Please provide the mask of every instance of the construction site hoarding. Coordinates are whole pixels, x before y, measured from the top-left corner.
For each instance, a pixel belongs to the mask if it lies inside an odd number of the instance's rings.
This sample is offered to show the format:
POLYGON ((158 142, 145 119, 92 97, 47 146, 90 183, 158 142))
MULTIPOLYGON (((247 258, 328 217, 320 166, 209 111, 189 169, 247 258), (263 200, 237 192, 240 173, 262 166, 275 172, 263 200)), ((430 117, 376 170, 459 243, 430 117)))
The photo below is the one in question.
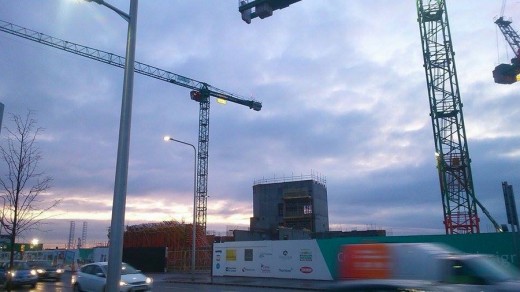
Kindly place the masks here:
POLYGON ((326 239, 294 240, 264 241, 244 241, 217 243, 213 245, 212 271, 214 276, 232 276, 328 280, 340 278, 340 266, 345 263, 345 255, 341 249, 346 245, 364 244, 405 243, 431 243, 442 244, 460 251, 464 253, 492 255, 494 260, 498 263, 505 266, 512 264, 518 267, 520 256, 517 252, 520 239, 516 233, 491 233, 448 235, 387 236, 375 237, 342 237, 326 239))
POLYGON ((237 242, 215 243, 213 249, 213 276, 235 276, 302 279, 325 280, 332 280, 332 276, 324 259, 316 240, 291 240, 289 241, 251 241, 237 242))

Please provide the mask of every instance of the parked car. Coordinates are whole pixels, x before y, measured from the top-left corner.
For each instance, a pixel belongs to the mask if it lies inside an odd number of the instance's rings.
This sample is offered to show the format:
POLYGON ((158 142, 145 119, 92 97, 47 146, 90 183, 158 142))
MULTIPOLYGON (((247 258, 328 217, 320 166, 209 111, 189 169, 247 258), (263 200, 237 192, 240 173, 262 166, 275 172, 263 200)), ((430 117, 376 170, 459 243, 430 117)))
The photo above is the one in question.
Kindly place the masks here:
POLYGON ((30 285, 31 287, 35 287, 38 280, 38 278, 35 270, 30 268, 30 267, 26 261, 14 260, 12 269, 9 269, 10 262, 4 262, 0 264, 0 269, 6 277, 5 284, 6 287, 14 287, 26 285, 30 285))
POLYGON ((52 265, 51 262, 47 261, 29 261, 28 263, 30 267, 36 271, 37 272, 38 280, 52 280, 57 281, 61 280, 62 275, 64 271, 61 267, 56 265, 52 265))
MULTIPOLYGON (((72 276, 72 284, 74 291, 105 291, 108 263, 106 262, 95 262, 97 263, 92 263, 81 266, 79 270, 72 276)), ((120 291, 152 291, 152 284, 153 280, 141 273, 141 271, 136 269, 130 265, 123 263, 122 264, 120 287, 120 291)))

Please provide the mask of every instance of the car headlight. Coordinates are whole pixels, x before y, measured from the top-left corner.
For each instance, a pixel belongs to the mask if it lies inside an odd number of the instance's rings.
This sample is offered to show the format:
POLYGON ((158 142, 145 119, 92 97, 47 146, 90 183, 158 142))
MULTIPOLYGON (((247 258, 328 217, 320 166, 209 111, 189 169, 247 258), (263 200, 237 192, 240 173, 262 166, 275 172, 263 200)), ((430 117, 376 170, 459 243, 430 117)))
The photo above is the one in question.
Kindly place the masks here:
POLYGON ((129 285, 124 281, 120 281, 119 285, 122 286, 124 286, 129 285))
POLYGON ((65 271, 62 269, 57 269, 56 272, 58 273, 62 273, 65 271))
POLYGON ((43 269, 37 269, 36 272, 39 273, 45 273, 45 270, 43 269))
POLYGON ((31 275, 35 275, 36 277, 37 273, 36 270, 31 270, 30 273, 31 275))
POLYGON ((152 278, 148 277, 147 277, 145 281, 147 284, 152 284, 153 280, 152 278))

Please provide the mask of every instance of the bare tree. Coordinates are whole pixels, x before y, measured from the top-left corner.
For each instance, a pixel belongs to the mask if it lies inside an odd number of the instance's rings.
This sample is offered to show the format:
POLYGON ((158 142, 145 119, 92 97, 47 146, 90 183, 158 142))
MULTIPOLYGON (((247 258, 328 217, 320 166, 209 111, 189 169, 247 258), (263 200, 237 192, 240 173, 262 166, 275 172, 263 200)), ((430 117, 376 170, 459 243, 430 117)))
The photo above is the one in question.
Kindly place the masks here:
POLYGON ((0 153, 7 167, 6 174, 0 177, 0 197, 3 201, 3 207, 1 217, 1 227, 10 238, 11 248, 10 266, 13 267, 14 253, 14 247, 17 237, 30 230, 38 230, 43 222, 45 213, 58 204, 60 200, 54 199, 46 201, 43 195, 50 189, 52 178, 39 170, 39 164, 42 158, 41 153, 36 143, 36 138, 44 129, 36 127, 36 121, 33 117, 33 112, 29 111, 24 118, 10 113, 10 119, 14 124, 14 129, 5 128, 7 131, 6 146, 0 146, 0 153))

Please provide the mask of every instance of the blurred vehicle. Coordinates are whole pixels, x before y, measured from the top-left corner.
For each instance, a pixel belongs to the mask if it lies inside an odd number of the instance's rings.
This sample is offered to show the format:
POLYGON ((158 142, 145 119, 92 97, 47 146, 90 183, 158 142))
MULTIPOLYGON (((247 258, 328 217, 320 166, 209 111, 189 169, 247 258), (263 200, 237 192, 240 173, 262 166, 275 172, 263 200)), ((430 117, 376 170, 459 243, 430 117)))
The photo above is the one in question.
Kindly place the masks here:
POLYGON ((5 262, 1 263, 0 268, 3 273, 5 277, 5 281, 4 285, 7 287, 16 287, 25 285, 29 285, 35 288, 38 278, 35 270, 30 268, 30 267, 26 261, 14 260, 12 269, 9 269, 10 262, 5 262))
POLYGON ((373 292, 389 291, 410 292, 421 292, 426 291, 430 292, 445 291, 464 291, 453 287, 440 285, 432 281, 416 280, 388 279, 369 279, 365 280, 358 280, 340 281, 335 283, 324 289, 327 291, 340 291, 373 292))
POLYGON ((29 261, 28 263, 30 267, 36 271, 37 272, 38 280, 52 280, 57 281, 61 280, 62 275, 64 271, 61 267, 56 265, 52 265, 51 262, 47 261, 29 261))
MULTIPOLYGON (((84 265, 72 276, 72 285, 74 291, 105 291, 106 279, 108 266, 108 262, 97 262, 84 265)), ((120 287, 120 291, 152 291, 152 278, 147 277, 138 270, 131 266, 125 263, 122 263, 120 287)))
POLYGON ((379 244, 360 244, 346 245, 342 247, 341 261, 339 265, 339 271, 340 279, 347 280, 389 279, 400 280, 420 280, 433 282, 436 286, 455 287, 464 291, 520 291, 520 272, 512 266, 504 263, 498 263, 497 259, 491 256, 478 254, 466 254, 452 248, 443 245, 430 243, 411 243, 379 244))
POLYGON ((469 254, 463 254, 459 255, 454 255, 441 258, 443 273, 442 283, 450 284, 460 288, 464 291, 520 291, 520 272, 513 266, 505 263, 499 264, 495 258, 489 255, 469 254))

